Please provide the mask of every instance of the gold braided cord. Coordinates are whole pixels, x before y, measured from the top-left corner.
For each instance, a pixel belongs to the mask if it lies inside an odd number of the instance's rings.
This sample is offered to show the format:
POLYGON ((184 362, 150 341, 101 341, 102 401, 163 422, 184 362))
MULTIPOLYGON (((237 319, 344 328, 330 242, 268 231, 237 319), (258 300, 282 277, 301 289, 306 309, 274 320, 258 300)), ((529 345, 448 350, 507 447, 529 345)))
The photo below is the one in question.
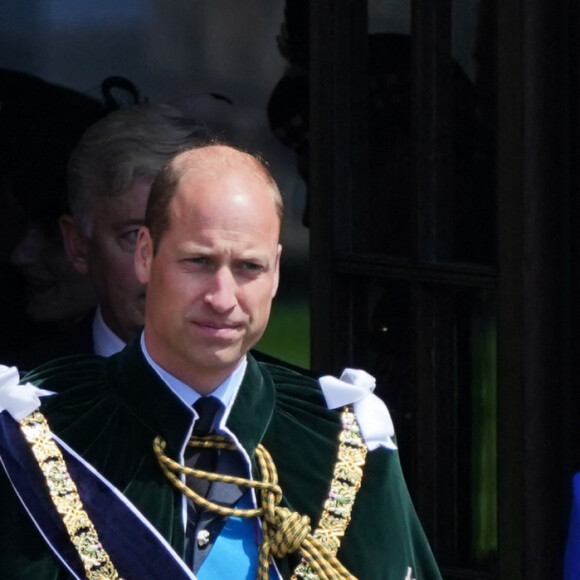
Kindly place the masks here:
MULTIPOLYGON (((279 505, 282 499, 282 491, 278 483, 277 471, 271 456, 262 444, 258 445, 255 455, 261 480, 251 480, 188 468, 172 460, 165 455, 165 442, 158 436, 154 442, 154 450, 164 474, 177 489, 199 506, 223 516, 233 516, 245 518, 262 517, 262 539, 258 555, 258 580, 267 580, 273 557, 281 558, 290 553, 298 552, 301 557, 301 563, 294 572, 293 579, 314 580, 356 580, 335 556, 349 522, 353 504, 362 478, 362 469, 366 456, 366 449, 352 410, 346 406, 342 416, 343 428, 340 435, 338 456, 328 498, 325 503, 318 530, 311 534, 310 519, 279 505), (179 474, 189 475, 209 480, 236 484, 241 487, 254 488, 260 492, 260 507, 252 509, 228 508, 200 496, 181 481, 179 474)), ((189 442, 189 446, 221 449, 236 450, 235 445, 225 437, 209 436, 201 439, 194 437, 189 442)))
POLYGON ((31 445, 31 449, 45 478, 52 502, 63 520, 71 541, 80 557, 84 567, 88 580, 122 580, 101 544, 94 526, 84 508, 76 486, 69 474, 62 453, 52 438, 52 434, 44 416, 38 411, 24 418, 20 423, 20 427, 26 439, 31 445))
MULTIPOLYGON (((238 477, 223 475, 187 467, 171 459, 164 454, 166 443, 158 436, 153 444, 155 454, 164 473, 171 483, 186 496, 204 509, 212 511, 223 517, 260 517, 263 512, 261 508, 249 509, 228 508, 217 503, 209 501, 182 482, 178 474, 182 474, 205 479, 211 482, 217 481, 234 484, 244 487, 257 489, 261 491, 267 491, 275 496, 279 502, 283 496, 280 487, 271 483, 269 479, 262 481, 250 480, 238 477)), ((213 448, 223 450, 238 450, 229 438, 218 436, 211 436, 201 439, 193 436, 188 445, 198 448, 213 448)), ((259 462, 264 448, 257 450, 256 454, 259 462)))

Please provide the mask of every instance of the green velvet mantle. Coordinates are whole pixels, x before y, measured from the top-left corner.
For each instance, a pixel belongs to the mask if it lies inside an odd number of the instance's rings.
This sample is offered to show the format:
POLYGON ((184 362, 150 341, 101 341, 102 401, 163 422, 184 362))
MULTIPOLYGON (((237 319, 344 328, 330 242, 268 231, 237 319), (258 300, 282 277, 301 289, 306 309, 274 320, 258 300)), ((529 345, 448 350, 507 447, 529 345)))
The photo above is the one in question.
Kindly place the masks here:
MULTIPOLYGON (((180 497, 161 472, 152 450, 153 439, 158 435, 167 441, 167 454, 176 460, 192 421, 191 411, 163 384, 144 359, 138 341, 134 341, 123 352, 108 359, 97 357, 71 357, 43 365, 25 379, 60 394, 44 399, 42 408, 52 429, 106 477, 132 501, 179 553, 183 553, 184 539, 180 497)), ((317 381, 276 365, 259 363, 249 356, 247 371, 227 423, 251 457, 261 441, 272 455, 277 467, 286 505, 317 522, 327 494, 337 450, 337 438, 341 426, 339 412, 327 409, 317 381)), ((362 486, 353 509, 352 519, 338 554, 341 561, 359 580, 405 580, 409 566, 417 580, 440 579, 437 568, 411 503, 401 471, 397 452, 381 448, 368 454, 362 486)), ((24 512, 4 476, 0 473, 0 576, 12 580, 47 580, 68 579, 24 512)), ((297 560, 291 557, 278 563, 284 577, 289 577, 297 560)))

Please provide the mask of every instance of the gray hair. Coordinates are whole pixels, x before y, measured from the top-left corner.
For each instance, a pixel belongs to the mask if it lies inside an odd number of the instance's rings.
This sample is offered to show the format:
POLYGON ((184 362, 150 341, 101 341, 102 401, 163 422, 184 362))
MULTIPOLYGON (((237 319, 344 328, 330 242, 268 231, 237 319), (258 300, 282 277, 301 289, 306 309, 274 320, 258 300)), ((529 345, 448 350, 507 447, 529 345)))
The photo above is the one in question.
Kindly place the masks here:
POLYGON ((181 112, 165 105, 147 103, 130 106, 112 112, 87 129, 71 155, 68 164, 68 193, 71 212, 80 228, 88 237, 91 233, 93 204, 100 197, 114 197, 122 194, 130 187, 135 179, 141 177, 155 177, 168 160, 180 151, 206 143, 210 137, 206 127, 192 119, 184 116, 181 112))

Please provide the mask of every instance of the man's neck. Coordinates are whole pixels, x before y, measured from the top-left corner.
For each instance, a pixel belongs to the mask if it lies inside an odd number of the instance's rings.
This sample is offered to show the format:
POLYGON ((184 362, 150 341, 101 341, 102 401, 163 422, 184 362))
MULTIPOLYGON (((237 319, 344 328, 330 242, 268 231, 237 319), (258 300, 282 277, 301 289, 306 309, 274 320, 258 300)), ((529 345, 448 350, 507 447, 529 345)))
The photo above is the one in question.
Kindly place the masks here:
POLYGON ((224 380, 209 392, 202 392, 188 383, 186 383, 159 365, 152 357, 147 348, 143 332, 140 342, 142 351, 148 363, 167 385, 184 401, 186 405, 190 406, 201 396, 205 396, 211 394, 221 400, 225 408, 229 409, 241 384, 247 365, 247 359, 244 357, 234 371, 227 376, 224 380))
POLYGON ((145 327, 141 339, 142 347, 153 362, 169 374, 188 386, 202 396, 208 396, 225 381, 230 377, 245 359, 245 355, 227 366, 217 368, 191 364, 189 361, 167 349, 159 346, 158 342, 145 327))

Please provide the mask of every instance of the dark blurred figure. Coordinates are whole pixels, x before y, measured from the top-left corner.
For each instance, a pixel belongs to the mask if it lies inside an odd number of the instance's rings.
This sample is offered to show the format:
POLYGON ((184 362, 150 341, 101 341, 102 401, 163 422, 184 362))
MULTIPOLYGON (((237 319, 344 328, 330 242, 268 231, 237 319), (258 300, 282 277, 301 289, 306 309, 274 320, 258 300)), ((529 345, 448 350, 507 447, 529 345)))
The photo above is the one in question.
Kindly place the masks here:
POLYGON ((2 105, 0 112, 0 139, 2 189, 0 203, 10 209, 1 217, 10 227, 2 230, 2 297, 0 313, 0 325, 6 327, 0 347, 0 360, 26 370, 54 357, 92 351, 91 319, 99 298, 92 280, 78 271, 68 258, 59 226, 60 217, 69 214, 67 178, 67 165, 70 155, 87 128, 112 111, 140 102, 139 92, 131 82, 121 77, 109 77, 101 83, 102 102, 80 93, 17 71, 0 70, 0 94, 2 105), (86 330, 79 335, 79 328, 86 330))
MULTIPOLYGON (((415 110, 412 70, 412 40, 408 34, 380 33, 368 35, 368 162, 369 194, 353 202, 352 213, 356 232, 360 232, 359 238, 354 240, 355 246, 362 251, 400 257, 412 256, 415 252, 415 224, 417 177, 415 110), (357 227, 356 216, 361 214, 368 230, 357 227)), ((472 81, 457 63, 453 62, 452 156, 451 160, 453 187, 448 194, 450 227, 448 254, 440 259, 460 262, 493 263, 495 257, 494 136, 482 119, 478 93, 472 81)), ((268 105, 268 117, 273 132, 283 144, 296 152, 299 172, 308 186, 310 141, 308 10, 309 0, 288 0, 278 42, 280 52, 288 64, 284 75, 273 90, 268 105)), ((303 220, 306 227, 312 227, 309 212, 309 187, 303 220)))
POLYGON ((0 69, 0 203, 1 211, 0 246, 0 357, 9 351, 15 351, 32 341, 48 335, 77 319, 95 304, 95 295, 90 284, 76 273, 66 259, 58 226, 58 216, 67 211, 66 190, 66 164, 68 157, 84 130, 105 114, 107 108, 95 99, 18 71, 0 69))

